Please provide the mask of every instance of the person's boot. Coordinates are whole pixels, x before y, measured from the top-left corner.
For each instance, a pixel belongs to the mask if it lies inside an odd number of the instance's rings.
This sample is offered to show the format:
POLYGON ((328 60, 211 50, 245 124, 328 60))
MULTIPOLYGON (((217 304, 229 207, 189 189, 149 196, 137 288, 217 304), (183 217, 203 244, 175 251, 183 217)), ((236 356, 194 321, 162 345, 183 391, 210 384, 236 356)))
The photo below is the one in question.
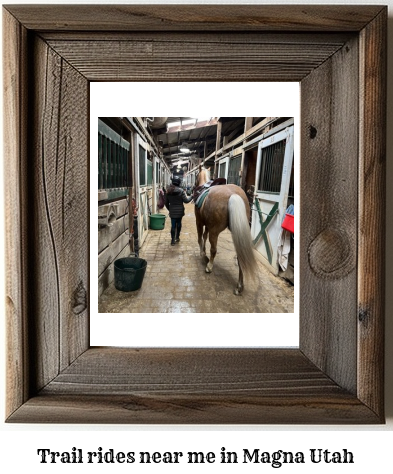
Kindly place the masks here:
POLYGON ((171 229, 171 245, 174 246, 175 244, 175 231, 172 231, 171 229))
POLYGON ((179 242, 180 240, 180 232, 176 233, 176 235, 175 242, 179 242))

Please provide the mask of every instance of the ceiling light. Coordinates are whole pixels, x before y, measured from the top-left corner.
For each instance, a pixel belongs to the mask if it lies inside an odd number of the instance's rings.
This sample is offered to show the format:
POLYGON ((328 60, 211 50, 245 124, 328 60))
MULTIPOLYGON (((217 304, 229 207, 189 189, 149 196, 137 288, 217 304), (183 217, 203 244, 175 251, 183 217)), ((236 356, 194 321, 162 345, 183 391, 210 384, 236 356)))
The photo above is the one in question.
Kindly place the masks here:
POLYGON ((184 142, 180 145, 180 151, 185 153, 189 153, 190 151, 187 146, 187 144, 188 143, 184 142))

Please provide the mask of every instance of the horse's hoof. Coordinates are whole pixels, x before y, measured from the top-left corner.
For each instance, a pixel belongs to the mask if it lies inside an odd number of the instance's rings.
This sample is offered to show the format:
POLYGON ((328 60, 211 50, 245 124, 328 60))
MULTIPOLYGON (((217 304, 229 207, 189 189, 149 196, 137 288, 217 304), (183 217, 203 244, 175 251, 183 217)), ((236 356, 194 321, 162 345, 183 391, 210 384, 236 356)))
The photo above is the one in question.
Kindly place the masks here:
POLYGON ((213 266, 210 266, 209 263, 206 267, 205 271, 207 272, 205 273, 211 273, 212 271, 213 266))
POLYGON ((237 287, 234 291, 234 294, 238 296, 242 294, 243 289, 239 289, 237 287))

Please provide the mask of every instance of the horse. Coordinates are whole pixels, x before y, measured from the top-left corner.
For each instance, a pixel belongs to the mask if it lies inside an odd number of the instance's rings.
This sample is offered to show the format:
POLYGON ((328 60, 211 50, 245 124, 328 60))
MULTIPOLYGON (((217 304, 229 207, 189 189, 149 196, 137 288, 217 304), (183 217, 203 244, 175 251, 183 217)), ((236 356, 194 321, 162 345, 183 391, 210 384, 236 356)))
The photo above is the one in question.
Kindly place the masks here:
MULTIPOLYGON (((228 227, 230 229, 237 257, 239 270, 238 282, 234 291, 234 295, 239 295, 244 291, 244 276, 254 277, 257 272, 257 262, 254 253, 249 223, 250 219, 250 207, 245 193, 239 186, 232 184, 222 184, 211 187, 200 209, 195 205, 196 224, 201 257, 206 259, 206 241, 208 236, 211 248, 210 253, 205 271, 211 274, 217 250, 218 235, 228 227)), ((209 170, 200 166, 195 184, 196 188, 208 182, 210 177, 209 170)))

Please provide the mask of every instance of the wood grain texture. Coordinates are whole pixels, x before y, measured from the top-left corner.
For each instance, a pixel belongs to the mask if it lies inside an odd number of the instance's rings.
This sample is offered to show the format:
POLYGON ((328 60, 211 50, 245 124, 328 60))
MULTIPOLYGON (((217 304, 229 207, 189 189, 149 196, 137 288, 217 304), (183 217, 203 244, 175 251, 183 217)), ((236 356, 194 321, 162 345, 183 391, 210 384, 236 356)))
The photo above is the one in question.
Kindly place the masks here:
MULTIPOLYGON (((110 31, 102 31, 94 30, 94 41, 100 42, 105 41, 109 41, 130 42, 134 41, 141 42, 192 43, 203 44, 201 43, 242 44, 248 43, 253 44, 285 44, 290 45, 299 44, 310 44, 335 45, 338 47, 346 42, 352 37, 358 33, 353 31, 345 32, 341 31, 337 32, 288 32, 284 35, 278 32, 226 31, 215 31, 197 32, 188 30, 184 31, 110 31)), ((48 31, 40 31, 39 36, 46 42, 50 44, 59 41, 71 41, 75 42, 80 41, 87 42, 93 39, 91 31, 61 30, 50 30, 48 31)))
POLYGON ((386 191, 385 187, 386 161, 386 82, 377 79, 381 77, 386 77, 387 45, 386 29, 387 11, 385 10, 369 25, 362 32, 360 38, 361 57, 360 72, 360 147, 359 170, 359 203, 358 308, 358 357, 359 361, 358 372, 359 398, 374 411, 379 412, 383 411, 384 347, 385 268, 385 213, 386 191))
POLYGON ((225 41, 220 35, 209 35, 209 41, 197 42, 198 35, 191 33, 187 35, 182 34, 177 42, 169 33, 166 38, 161 34, 159 40, 155 34, 149 39, 140 40, 130 35, 125 40, 112 40, 109 35, 103 41, 81 40, 50 40, 49 44, 68 62, 89 80, 128 81, 132 80, 159 81, 193 81, 200 76, 205 81, 234 81, 238 80, 261 81, 285 80, 289 72, 293 81, 299 81, 342 47, 344 41, 322 43, 318 41, 313 42, 314 35, 307 37, 303 35, 290 44, 279 42, 267 35, 260 34, 258 40, 255 34, 252 42, 245 36, 231 38, 227 36, 225 41))
POLYGON ((129 234, 128 230, 124 232, 117 238, 102 252, 98 256, 98 277, 106 270, 109 265, 111 265, 118 256, 124 249, 128 247, 129 243, 129 234))
POLYGON ((99 230, 98 235, 99 233, 98 244, 98 253, 102 252, 105 248, 109 247, 113 241, 114 241, 123 233, 128 229, 128 217, 123 216, 115 221, 111 227, 104 227, 99 230))
POLYGON ((320 397, 315 396, 311 401, 309 397, 295 397, 290 400, 276 397, 246 396, 239 393, 231 397, 218 393, 215 397, 209 396, 185 395, 184 398, 178 395, 168 396, 133 396, 105 395, 101 396, 61 395, 49 395, 33 397, 7 421, 15 423, 81 423, 104 424, 218 424, 277 424, 288 423, 300 425, 307 424, 378 424, 379 419, 354 397, 349 395, 338 396, 326 390, 320 397))
POLYGON ((319 368, 352 393, 356 394, 357 343, 356 339, 357 275, 356 269, 357 249, 358 103, 358 84, 357 80, 358 60, 357 41, 350 41, 343 48, 301 82, 302 119, 301 174, 301 210, 300 277, 302 318, 300 324, 300 348, 319 368), (323 97, 314 91, 325 91, 323 97))
POLYGON ((384 124, 386 8, 365 6, 297 7, 242 6, 205 8, 112 6, 8 6, 5 12, 5 112, 8 185, 6 199, 12 211, 7 213, 7 321, 8 325, 7 414, 9 422, 170 423, 383 423, 382 355, 383 351, 383 269, 383 211, 378 200, 384 197, 383 181, 385 134, 380 124, 384 124), (197 56, 197 72, 190 80, 263 80, 273 75, 289 82, 302 75, 302 194, 301 341, 300 350, 201 351, 88 349, 88 282, 88 169, 88 77, 116 80, 123 73, 128 80, 148 80, 158 73, 160 80, 174 78, 170 68, 157 69, 167 50, 171 63, 191 62, 197 56), (118 48, 136 55, 135 74, 120 63, 118 48), (209 41, 209 34, 231 60, 214 67, 217 56, 209 41), (284 55, 270 67, 263 45, 272 45, 284 55), (106 54, 100 63, 97 42, 106 54), (240 61, 240 43, 244 48, 245 62, 240 61), (115 68, 109 63, 112 48, 115 68), (110 70, 98 70, 105 63, 110 70), (86 48, 96 51, 90 57, 86 48), (249 46, 244 39, 251 34, 249 46))
POLYGON ((26 163, 23 159, 26 153, 26 137, 21 124, 26 114, 27 104, 26 91, 25 87, 27 58, 25 53, 27 49, 27 31, 7 12, 3 12, 3 56, 4 102, 3 116, 4 124, 3 144, 4 164, 5 190, 4 194, 5 240, 7 248, 5 263, 6 274, 5 299, 7 340, 6 344, 7 354, 7 364, 6 369, 7 377, 6 412, 11 413, 27 400, 29 396, 29 367, 27 356, 28 349, 26 275, 24 264, 27 257, 26 244, 28 232, 27 219, 27 210, 25 205, 27 176, 26 163))
POLYGON ((51 9, 44 5, 6 5, 5 7, 21 21, 26 27, 38 31, 53 30, 100 31, 98 30, 114 31, 240 31, 359 31, 382 10, 380 6, 356 6, 314 5, 207 5, 200 6, 184 5, 169 6, 165 5, 102 5, 94 9, 86 5, 51 5, 51 9))
POLYGON ((36 361, 34 378, 38 389, 46 384, 88 347, 88 314, 87 310, 88 268, 87 252, 88 200, 88 152, 86 128, 88 124, 87 107, 88 88, 84 79, 41 40, 36 37, 34 44, 34 87, 31 95, 30 126, 34 125, 29 166, 29 187, 30 199, 33 204, 31 219, 32 236, 31 245, 34 250, 31 254, 30 276, 34 290, 34 310, 36 317, 31 330, 35 333, 36 361), (75 108, 74 103, 80 104, 75 108))
POLYGON ((360 416, 364 423, 375 423, 377 419, 373 412, 368 412, 356 398, 338 386, 320 371, 298 350, 206 349, 128 349, 91 348, 47 386, 38 396, 33 398, 11 417, 11 421, 79 423, 217 423, 278 423, 283 419, 289 419, 294 423, 357 423, 360 416))

